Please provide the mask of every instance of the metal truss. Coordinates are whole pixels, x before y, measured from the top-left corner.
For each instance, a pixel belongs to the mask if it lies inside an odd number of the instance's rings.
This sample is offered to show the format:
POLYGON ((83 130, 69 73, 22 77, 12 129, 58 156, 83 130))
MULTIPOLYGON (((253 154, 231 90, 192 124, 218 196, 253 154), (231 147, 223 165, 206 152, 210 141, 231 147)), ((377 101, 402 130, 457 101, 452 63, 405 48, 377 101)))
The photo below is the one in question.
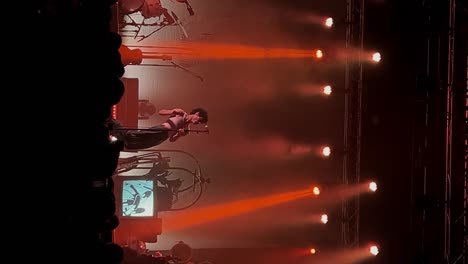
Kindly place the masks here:
MULTIPOLYGON (((346 63, 345 82, 345 103, 344 126, 344 144, 345 150, 343 160, 343 166, 342 183, 346 185, 349 184, 356 184, 360 183, 361 151, 362 101, 362 79, 363 69, 361 57, 363 48, 364 22, 364 0, 347 0, 346 31, 346 49, 357 49, 359 54, 357 60, 353 59, 348 59, 346 63)), ((352 199, 342 201, 342 243, 344 247, 355 247, 359 245, 359 216, 360 208, 358 195, 352 199)))
POLYGON ((445 225, 444 232, 445 244, 444 249, 444 257, 445 263, 452 264, 468 263, 468 257, 467 201, 468 150, 468 74, 468 59, 467 52, 468 38, 462 26, 467 23, 466 14, 466 9, 462 6, 460 1, 450 0, 448 4, 447 64, 446 99, 446 110, 447 116, 446 123, 445 188, 445 216, 444 221, 445 225))

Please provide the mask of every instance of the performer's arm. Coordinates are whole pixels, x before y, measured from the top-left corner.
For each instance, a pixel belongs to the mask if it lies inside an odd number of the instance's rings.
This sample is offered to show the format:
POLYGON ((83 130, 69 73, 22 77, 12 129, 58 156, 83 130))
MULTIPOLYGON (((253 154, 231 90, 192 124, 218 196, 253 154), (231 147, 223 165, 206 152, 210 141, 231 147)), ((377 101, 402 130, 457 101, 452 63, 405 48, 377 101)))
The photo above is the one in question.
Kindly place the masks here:
POLYGON ((183 109, 177 108, 173 108, 175 109, 162 109, 159 111, 159 115, 180 115, 182 116, 186 114, 186 113, 183 109))
POLYGON ((175 141, 179 138, 184 136, 188 134, 188 131, 187 133, 186 128, 181 128, 183 129, 179 129, 178 132, 174 133, 169 139, 170 142, 174 142, 175 141))

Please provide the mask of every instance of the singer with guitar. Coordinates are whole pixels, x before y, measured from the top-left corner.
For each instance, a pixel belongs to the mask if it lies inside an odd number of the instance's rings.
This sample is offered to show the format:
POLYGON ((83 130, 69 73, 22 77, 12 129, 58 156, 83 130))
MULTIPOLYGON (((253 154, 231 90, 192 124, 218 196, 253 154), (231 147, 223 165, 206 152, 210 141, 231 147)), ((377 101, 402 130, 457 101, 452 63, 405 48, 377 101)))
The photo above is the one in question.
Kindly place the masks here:
MULTIPOLYGON (((160 144, 167 140, 173 142, 186 135, 192 131, 189 127, 190 124, 206 124, 208 121, 208 112, 202 108, 194 108, 189 114, 180 108, 175 108, 173 109, 165 109, 159 110, 159 115, 164 116, 169 116, 166 121, 159 125, 148 128, 149 129, 127 128, 123 127, 118 120, 111 120, 111 135, 124 142, 125 150, 136 150, 149 148, 160 144)), ((206 130, 195 132, 208 132, 207 128, 206 130)))

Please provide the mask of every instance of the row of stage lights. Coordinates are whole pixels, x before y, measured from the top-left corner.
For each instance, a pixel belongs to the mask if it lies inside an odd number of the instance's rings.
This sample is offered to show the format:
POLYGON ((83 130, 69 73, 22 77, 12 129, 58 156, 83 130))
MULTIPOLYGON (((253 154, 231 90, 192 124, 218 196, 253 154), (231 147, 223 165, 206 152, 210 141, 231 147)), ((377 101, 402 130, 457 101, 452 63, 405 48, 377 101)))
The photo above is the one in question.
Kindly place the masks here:
MULTIPOLYGON (((379 249, 377 245, 371 243, 367 249, 369 254, 375 256, 379 254, 379 249)), ((326 84, 321 89, 321 93, 326 96, 330 96, 333 91, 331 85, 326 84)), ((370 60, 375 63, 379 63, 381 60, 381 55, 378 51, 370 54, 371 57, 370 60)), ((327 146, 323 146, 321 150, 322 157, 329 157, 332 152, 331 147, 327 146)), ((323 25, 328 28, 333 27, 334 21, 332 17, 328 17, 323 20, 323 25)), ((373 192, 377 192, 377 183, 373 181, 368 184, 369 191, 373 192)), ((323 224, 327 224, 329 221, 329 216, 326 214, 320 214, 320 222, 323 224)), ((315 55, 316 59, 322 59, 324 55, 323 51, 319 49, 315 50, 315 55)), ((312 193, 316 196, 320 195, 321 192, 319 187, 313 187, 312 193)), ((313 247, 308 251, 313 255, 318 254, 318 249, 313 247)))
MULTIPOLYGON (((379 249, 377 245, 376 244, 372 244, 368 246, 368 251, 371 255, 375 256, 379 254, 379 249)), ((329 218, 328 214, 324 213, 318 216, 320 217, 319 221, 324 225, 328 223, 330 219, 329 218)), ((377 190, 377 183, 373 181, 368 183, 368 187, 369 191, 374 192, 378 191, 377 190)), ((319 196, 321 193, 320 187, 315 186, 312 188, 312 192, 314 196, 319 196)), ((310 254, 314 255, 318 253, 318 249, 314 247, 313 247, 309 249, 310 254)))
MULTIPOLYGON (((321 87, 321 93, 326 96, 330 96, 332 94, 333 90, 331 85, 327 84, 321 87)), ((379 52, 376 52, 372 54, 372 60, 379 63, 381 56, 379 52)), ((317 52, 321 51, 320 52, 319 54, 323 54, 321 50, 315 51, 317 52)), ((317 54, 316 53, 317 58, 319 58, 317 54)), ((319 55, 322 56, 324 55, 319 55)))
MULTIPOLYGON (((377 245, 376 245, 373 244, 368 247, 368 250, 370 254, 375 256, 379 254, 379 249, 377 245)), ((315 248, 312 248, 309 250, 310 254, 314 255, 319 251, 315 248)))
MULTIPOLYGON (((333 26, 334 22, 333 18, 332 17, 328 17, 324 19, 323 20, 323 25, 328 28, 330 28, 333 26)), ((381 61, 381 54, 378 52, 373 52, 371 56, 372 61, 376 62, 377 63, 381 61)), ((316 52, 316 56, 317 58, 321 58, 323 57, 323 53, 321 50, 317 50, 316 52)))
MULTIPOLYGON (((376 192, 378 188, 377 185, 377 183, 373 181, 371 181, 368 185, 368 187, 366 187, 370 190, 368 191, 375 192, 376 192)), ((315 196, 319 196, 321 193, 321 191, 319 187, 315 186, 314 186, 312 190, 312 192, 315 196)))
MULTIPOLYGON (((381 54, 378 52, 374 52, 370 54, 370 60, 375 63, 379 63, 381 60, 381 54)), ((332 28, 334 24, 334 21, 332 17, 328 17, 323 19, 323 25, 327 28, 332 28)), ((331 85, 324 85, 321 91, 324 95, 328 96, 332 94, 332 89, 331 85)), ((324 53, 321 49, 317 49, 316 51, 315 49, 315 58, 317 59, 321 59, 324 57, 324 53)))

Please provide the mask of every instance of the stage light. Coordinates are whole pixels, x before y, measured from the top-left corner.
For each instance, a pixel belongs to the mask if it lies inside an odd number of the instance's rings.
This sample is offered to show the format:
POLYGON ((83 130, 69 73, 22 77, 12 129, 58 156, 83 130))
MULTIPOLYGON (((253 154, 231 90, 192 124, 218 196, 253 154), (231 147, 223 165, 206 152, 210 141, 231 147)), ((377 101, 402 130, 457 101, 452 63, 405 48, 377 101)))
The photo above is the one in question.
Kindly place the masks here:
POLYGON ((330 156, 331 154, 331 148, 328 146, 326 146, 322 148, 322 155, 326 157, 330 156))
POLYGON ((326 27, 330 27, 329 28, 333 26, 333 18, 329 17, 325 20, 325 23, 324 23, 326 27))
POLYGON ((310 251, 310 252, 312 255, 316 254, 317 250, 315 248, 311 248, 310 251))
POLYGON ((373 255, 375 256, 379 254, 379 250, 377 246, 376 245, 372 245, 369 249, 369 252, 373 255))
POLYGON ((321 217, 321 221, 324 225, 325 224, 328 222, 328 215, 326 214, 322 214, 321 217))
POLYGON ((113 150, 118 152, 123 151, 124 147, 124 142, 122 140, 118 140, 118 138, 114 136, 110 135, 109 138, 109 143, 113 150))
POLYGON ((317 196, 320 195, 320 189, 318 187, 314 187, 313 190, 313 194, 317 196))
POLYGON ((369 189, 373 192, 375 192, 377 189, 377 184, 374 182, 370 182, 369 185, 369 189))
POLYGON ((381 54, 378 52, 376 52, 372 54, 372 60, 375 62, 380 62, 381 60, 381 54))
POLYGON ((323 94, 328 95, 330 95, 332 92, 332 87, 329 85, 327 85, 323 87, 323 94))
POLYGON ((315 57, 319 59, 323 58, 323 51, 319 49, 315 51, 315 57))
POLYGON ((112 108, 112 115, 113 119, 118 119, 117 116, 117 105, 113 105, 112 108))

